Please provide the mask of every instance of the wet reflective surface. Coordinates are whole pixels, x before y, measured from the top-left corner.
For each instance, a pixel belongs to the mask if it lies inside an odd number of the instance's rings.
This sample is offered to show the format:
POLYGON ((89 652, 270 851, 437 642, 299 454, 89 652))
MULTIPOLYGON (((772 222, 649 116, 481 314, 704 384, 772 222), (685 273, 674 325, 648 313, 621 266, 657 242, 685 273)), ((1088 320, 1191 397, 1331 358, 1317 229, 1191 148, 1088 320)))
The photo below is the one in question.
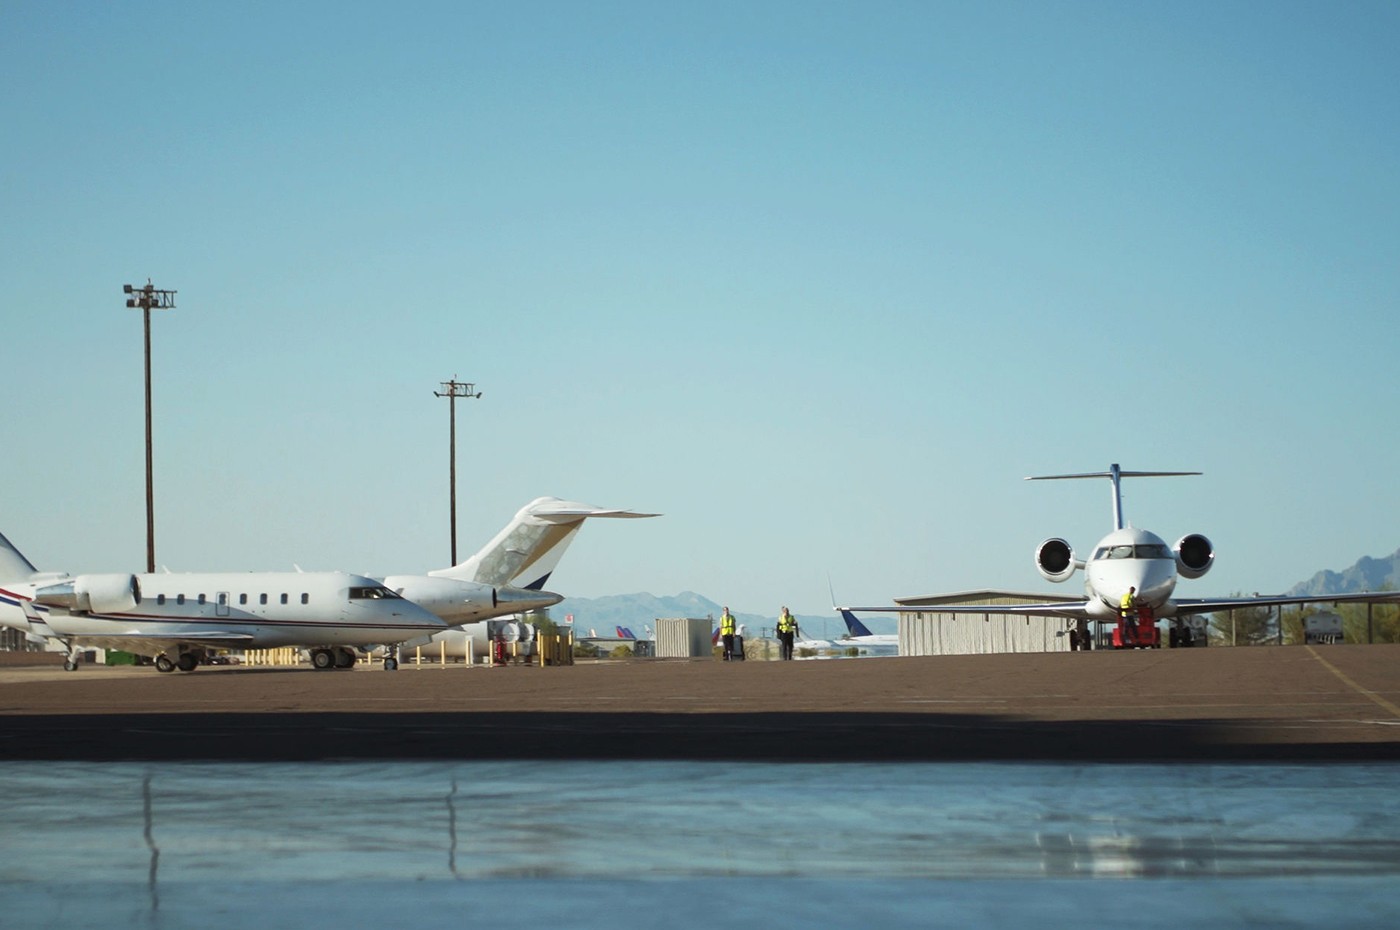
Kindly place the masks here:
POLYGON ((1388 765, 1286 766, 1110 766, 971 764, 778 765, 711 763, 481 763, 290 764, 0 763, 0 889, 5 926, 359 926, 370 920, 393 926, 458 926, 467 920, 493 926, 846 926, 874 921, 883 925, 1084 926, 1086 921, 1157 927, 1190 919, 1228 926, 1376 926, 1400 924, 1400 767, 1388 765))

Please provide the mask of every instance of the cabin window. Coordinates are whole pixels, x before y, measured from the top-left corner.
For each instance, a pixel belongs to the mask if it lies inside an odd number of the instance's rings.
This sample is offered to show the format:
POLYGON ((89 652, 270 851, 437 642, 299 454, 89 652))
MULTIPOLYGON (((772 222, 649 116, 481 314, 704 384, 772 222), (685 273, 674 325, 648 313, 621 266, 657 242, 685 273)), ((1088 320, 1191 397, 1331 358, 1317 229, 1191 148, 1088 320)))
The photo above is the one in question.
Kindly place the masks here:
POLYGON ((198 595, 197 603, 202 606, 206 604, 206 595, 202 593, 198 595))
POLYGON ((157 605, 166 605, 166 594, 159 594, 157 597, 157 605))
POLYGON ((185 605, 185 594, 178 594, 176 600, 177 605, 185 605))
POLYGON ((288 594, 282 593, 280 596, 280 604, 284 605, 288 604, 288 594))
POLYGON ((309 603, 309 593, 301 593, 301 604, 305 605, 309 603))
POLYGON ((245 593, 241 593, 239 596, 239 601, 240 605, 246 605, 248 602, 248 595, 245 593))
POLYGON ((268 602, 268 596, 265 592, 259 595, 259 603, 262 605, 266 605, 268 602))

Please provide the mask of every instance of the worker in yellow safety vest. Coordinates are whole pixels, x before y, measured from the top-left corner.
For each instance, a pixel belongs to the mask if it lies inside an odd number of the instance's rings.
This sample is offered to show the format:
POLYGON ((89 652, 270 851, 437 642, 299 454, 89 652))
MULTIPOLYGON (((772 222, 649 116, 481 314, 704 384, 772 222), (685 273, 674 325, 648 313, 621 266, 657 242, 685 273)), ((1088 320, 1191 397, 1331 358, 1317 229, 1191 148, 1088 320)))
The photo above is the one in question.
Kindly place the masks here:
POLYGON ((723 644, 723 658, 726 662, 732 659, 734 648, 734 639, 736 631, 736 620, 729 612, 729 608, 725 605, 720 620, 720 631, 723 644))
POLYGON ((1130 586, 1128 590, 1120 600, 1120 612, 1128 641, 1131 642, 1135 639, 1137 615, 1137 605, 1134 586, 1130 586))
POLYGON ((793 656, 794 638, 798 625, 786 606, 783 606, 777 622, 777 630, 780 643, 780 655, 782 660, 791 660, 793 656))

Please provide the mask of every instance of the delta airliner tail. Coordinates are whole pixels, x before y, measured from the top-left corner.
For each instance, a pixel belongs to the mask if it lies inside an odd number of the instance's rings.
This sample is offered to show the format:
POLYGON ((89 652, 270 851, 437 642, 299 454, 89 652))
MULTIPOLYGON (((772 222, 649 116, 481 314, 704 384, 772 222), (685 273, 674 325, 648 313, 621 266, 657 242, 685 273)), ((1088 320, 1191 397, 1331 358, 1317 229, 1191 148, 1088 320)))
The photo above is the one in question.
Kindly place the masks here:
POLYGON ((869 637, 874 635, 864 624, 860 622, 852 612, 842 609, 840 612, 851 636, 869 637))

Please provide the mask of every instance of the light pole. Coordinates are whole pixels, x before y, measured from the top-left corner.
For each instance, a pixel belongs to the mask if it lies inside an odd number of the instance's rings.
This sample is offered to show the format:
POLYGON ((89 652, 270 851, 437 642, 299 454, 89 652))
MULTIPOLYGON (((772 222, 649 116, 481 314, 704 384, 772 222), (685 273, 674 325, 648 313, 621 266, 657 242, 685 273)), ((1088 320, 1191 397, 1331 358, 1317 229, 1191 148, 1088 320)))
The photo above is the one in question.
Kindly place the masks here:
POLYGON ((146 506, 147 538, 147 573, 155 572, 153 485, 151 374, 151 347, 150 310, 155 309, 175 309, 174 297, 177 291, 155 289, 149 279, 145 286, 124 285, 127 308, 139 308, 143 310, 144 333, 145 428, 146 506))
POLYGON ((445 397, 449 399, 450 434, 449 449, 450 520, 451 550, 451 560, 449 564, 455 566, 457 562, 457 520, 455 462, 455 400, 459 397, 479 399, 482 395, 475 390, 475 384, 458 382, 454 380, 441 383, 445 391, 433 393, 438 397, 445 397))

